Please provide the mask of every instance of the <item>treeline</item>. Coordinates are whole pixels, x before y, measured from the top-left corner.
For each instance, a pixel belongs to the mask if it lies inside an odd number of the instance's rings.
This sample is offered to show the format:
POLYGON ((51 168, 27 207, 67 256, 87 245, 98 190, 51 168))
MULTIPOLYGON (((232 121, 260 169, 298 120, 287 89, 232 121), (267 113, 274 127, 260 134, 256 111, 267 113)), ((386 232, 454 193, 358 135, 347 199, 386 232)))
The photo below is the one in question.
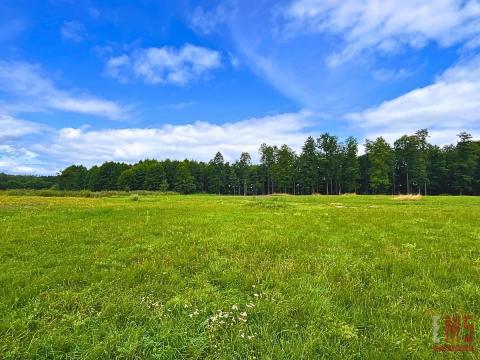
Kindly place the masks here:
POLYGON ((114 162, 107 162, 89 169, 80 165, 73 165, 62 171, 56 178, 54 186, 62 190, 80 190, 85 189, 93 191, 128 190, 174 191, 185 194, 200 192, 216 194, 249 195, 278 193, 301 194, 337 194, 348 193, 371 194, 402 194, 407 193, 480 195, 480 141, 474 141, 469 133, 459 133, 457 144, 441 147, 428 143, 428 130, 422 129, 411 135, 405 135, 395 141, 392 147, 383 137, 366 141, 364 154, 359 156, 357 139, 350 137, 341 142, 336 136, 325 133, 316 138, 308 137, 298 155, 288 145, 276 146, 262 144, 259 150, 260 164, 252 163, 250 154, 242 153, 239 159, 232 163, 226 162, 219 151, 210 162, 186 160, 145 160, 132 165, 114 162))
POLYGON ((20 175, 8 175, 0 172, 0 190, 11 189, 37 189, 35 190, 55 188, 58 181, 58 176, 42 176, 20 175))

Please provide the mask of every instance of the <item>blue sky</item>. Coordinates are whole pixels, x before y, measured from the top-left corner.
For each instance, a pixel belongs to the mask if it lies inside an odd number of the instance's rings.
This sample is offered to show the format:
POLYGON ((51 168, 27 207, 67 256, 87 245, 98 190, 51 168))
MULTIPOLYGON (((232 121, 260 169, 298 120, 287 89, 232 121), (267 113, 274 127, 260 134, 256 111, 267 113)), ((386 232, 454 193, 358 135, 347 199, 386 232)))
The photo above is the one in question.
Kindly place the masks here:
POLYGON ((0 171, 9 173, 52 174, 73 163, 90 166, 109 160, 133 162, 146 158, 164 158, 209 160, 219 150, 232 162, 244 151, 249 151, 255 159, 261 142, 280 145, 286 143, 298 151, 306 137, 328 131, 343 137, 354 134, 360 142, 381 135, 390 141, 401 135, 426 127, 430 130, 432 142, 441 145, 455 141, 455 134, 464 130, 480 136, 480 1, 440 0, 424 1, 378 0, 190 1, 116 1, 74 0, 16 1, 5 0, 0 3, 0 171))

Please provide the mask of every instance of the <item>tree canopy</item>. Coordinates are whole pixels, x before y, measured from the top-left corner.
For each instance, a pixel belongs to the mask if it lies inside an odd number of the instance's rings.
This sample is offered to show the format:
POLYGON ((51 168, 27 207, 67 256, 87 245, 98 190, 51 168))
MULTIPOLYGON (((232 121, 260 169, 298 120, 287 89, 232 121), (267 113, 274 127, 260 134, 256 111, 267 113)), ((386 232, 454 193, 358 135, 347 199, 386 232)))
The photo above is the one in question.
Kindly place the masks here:
POLYGON ((34 189, 57 188, 64 190, 133 190, 172 191, 187 194, 196 192, 218 194, 245 195, 280 193, 301 194, 337 194, 354 192, 361 194, 396 194, 403 193, 480 195, 480 142, 473 139, 471 135, 464 132, 460 133, 456 144, 441 147, 428 143, 429 133, 425 128, 413 134, 401 136, 391 145, 382 137, 365 141, 363 154, 358 154, 358 141, 351 136, 343 140, 326 132, 316 138, 308 137, 298 154, 288 144, 276 145, 262 144, 259 149, 259 164, 252 163, 252 156, 247 152, 242 152, 238 160, 231 163, 218 151, 209 162, 189 160, 163 160, 147 159, 134 164, 107 162, 89 169, 81 165, 69 166, 56 176, 43 177, 0 174, 0 189, 30 188, 34 189))

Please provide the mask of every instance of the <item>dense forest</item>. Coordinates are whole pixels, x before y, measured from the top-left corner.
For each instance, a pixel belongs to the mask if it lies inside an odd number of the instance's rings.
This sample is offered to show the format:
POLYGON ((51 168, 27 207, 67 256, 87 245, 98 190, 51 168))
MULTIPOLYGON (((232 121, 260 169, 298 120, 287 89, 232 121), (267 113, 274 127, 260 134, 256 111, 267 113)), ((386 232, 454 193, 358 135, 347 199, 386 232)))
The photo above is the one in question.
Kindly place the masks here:
POLYGON ((391 145, 382 137, 372 140, 366 140, 364 154, 358 156, 358 144, 356 138, 350 137, 341 142, 336 136, 325 133, 316 138, 308 137, 298 155, 288 145, 276 146, 262 144, 259 150, 259 164, 253 164, 249 153, 242 153, 239 159, 233 163, 226 162, 219 151, 209 163, 190 160, 144 160, 132 165, 123 163, 107 162, 89 169, 81 165, 72 165, 53 177, 19 176, 0 174, 0 189, 17 188, 57 188, 63 190, 78 190, 87 189, 93 191, 118 190, 137 190, 174 191, 185 194, 200 192, 216 194, 249 195, 279 193, 302 194, 337 194, 348 193, 371 194, 398 194, 403 193, 480 195, 480 141, 474 141, 469 133, 459 133, 457 144, 440 147, 428 143, 428 130, 422 129, 411 135, 404 135, 391 145))
POLYGON ((44 176, 22 175, 8 175, 0 172, 0 190, 11 189, 45 189, 54 188, 58 187, 58 176, 44 176))

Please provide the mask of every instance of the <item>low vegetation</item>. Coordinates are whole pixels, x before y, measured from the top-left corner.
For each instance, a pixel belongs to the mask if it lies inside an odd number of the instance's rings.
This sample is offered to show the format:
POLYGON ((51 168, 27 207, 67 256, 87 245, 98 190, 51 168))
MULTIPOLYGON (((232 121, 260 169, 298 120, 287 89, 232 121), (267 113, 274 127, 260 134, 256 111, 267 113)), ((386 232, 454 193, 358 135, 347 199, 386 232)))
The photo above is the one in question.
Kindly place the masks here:
POLYGON ((432 350, 432 316, 450 314, 474 314, 478 330, 480 311, 480 234, 478 224, 480 216, 480 199, 473 197, 424 197, 411 201, 392 201, 392 196, 304 196, 230 197, 199 195, 151 195, 139 193, 140 201, 133 201, 128 194, 99 198, 77 197, 0 196, 0 359, 76 358, 100 359, 111 358, 148 359, 288 359, 315 358, 342 359, 379 358, 394 359, 405 358, 426 359, 439 357, 432 350))

